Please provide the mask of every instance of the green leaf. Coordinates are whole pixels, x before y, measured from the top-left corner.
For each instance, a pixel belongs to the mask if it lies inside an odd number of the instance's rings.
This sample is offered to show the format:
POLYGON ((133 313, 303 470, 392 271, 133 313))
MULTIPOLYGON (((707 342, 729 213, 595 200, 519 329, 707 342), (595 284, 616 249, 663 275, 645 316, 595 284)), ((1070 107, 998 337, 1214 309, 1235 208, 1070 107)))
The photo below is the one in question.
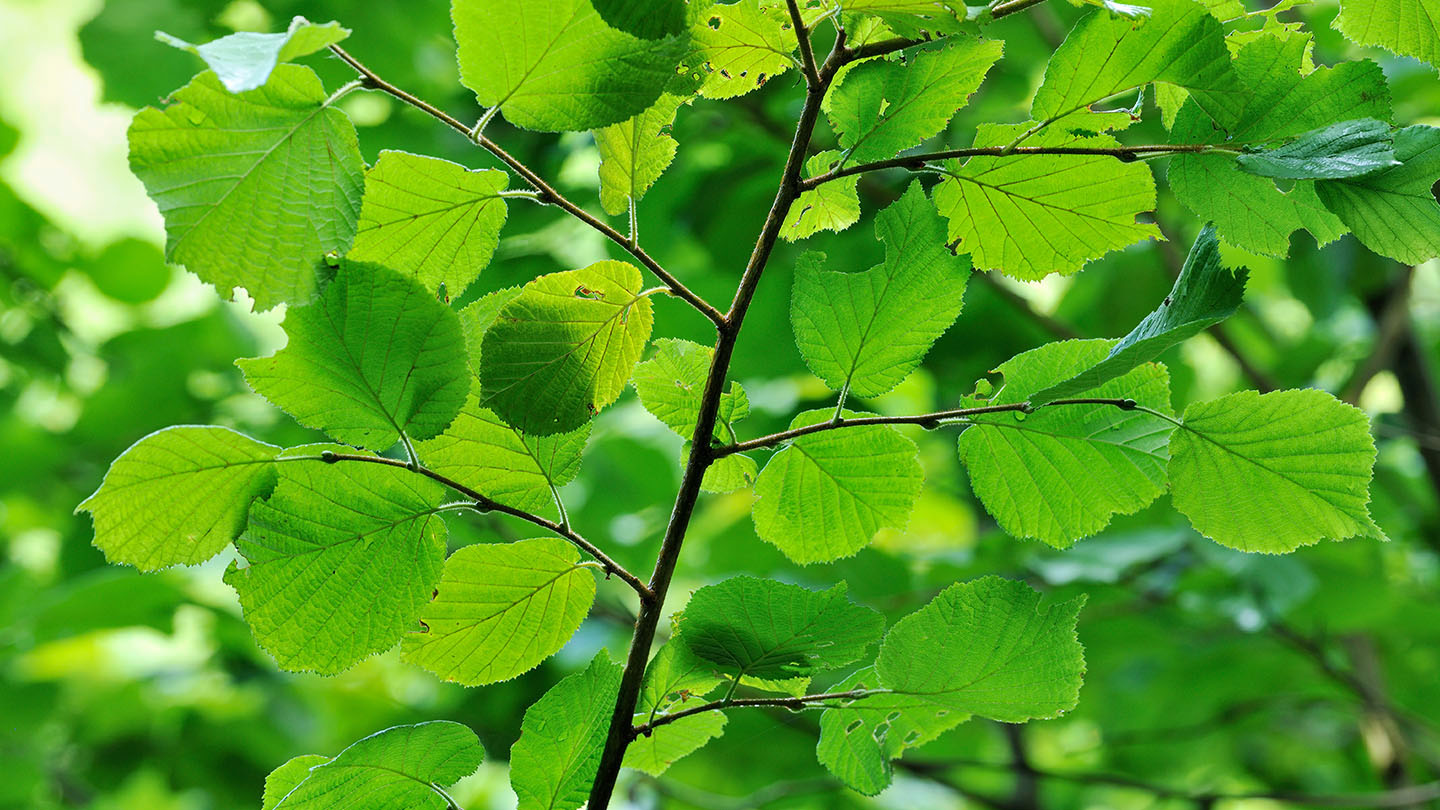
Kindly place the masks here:
POLYGON ((449 681, 475 686, 507 680, 530 670, 560 649, 580 627, 596 597, 594 575, 579 563, 579 550, 559 538, 542 538, 506 544, 476 544, 459 549, 447 561, 433 602, 420 613, 421 631, 405 635, 402 657, 449 681))
MULTIPOLYGON (((654 416, 684 438, 689 439, 694 435, 704 389, 713 355, 713 349, 690 341, 666 338, 655 341, 655 354, 635 367, 632 381, 644 407, 654 416)), ((728 391, 721 393, 715 437, 722 441, 733 440, 732 424, 744 419, 749 413, 749 399, 738 382, 732 381, 728 391)))
POLYGON ((874 397, 892 390, 919 365, 935 341, 952 325, 961 310, 969 270, 968 263, 944 247, 946 228, 917 181, 896 202, 876 216, 876 237, 886 244, 886 261, 860 274, 823 270, 824 254, 806 253, 797 264, 789 315, 805 364, 834 390, 846 390, 860 397, 874 397))
POLYGON ((953 2, 932 0, 841 0, 840 7, 847 13, 871 15, 882 21, 899 36, 918 37, 928 35, 956 33, 960 29, 960 23, 965 17, 965 5, 957 0, 953 2))
POLYGON ((990 577, 950 586, 925 607, 894 624, 882 643, 875 668, 882 686, 903 694, 923 697, 934 706, 1010 723, 1056 717, 1074 708, 1085 669, 1083 650, 1074 631, 1084 597, 1040 608, 1041 595, 1022 582, 990 577))
POLYGON ((467 379, 463 337, 456 314, 415 281, 378 265, 346 260, 315 303, 289 310, 284 325, 290 343, 272 357, 237 360, 250 387, 305 425, 322 430, 341 442, 377 450, 389 448, 403 435, 415 439, 427 439, 444 431, 464 405, 467 379))
POLYGON ((661 95, 656 103, 628 120, 597 130, 595 139, 601 162, 599 169, 601 203, 607 213, 614 215, 625 214, 632 202, 638 202, 670 164, 676 154, 677 142, 668 134, 679 108, 687 99, 683 96, 666 93, 661 95))
MULTIPOLYGON (((1343 120, 1367 118, 1389 120, 1390 104, 1385 78, 1377 66, 1369 62, 1345 62, 1333 68, 1312 69, 1308 53, 1309 37, 1266 34, 1241 45, 1235 63, 1237 72, 1251 89, 1237 123, 1227 131, 1218 131, 1199 107, 1189 102, 1180 108, 1171 132, 1174 143, 1238 143, 1256 146, 1290 139, 1343 120)), ((1245 172, 1238 160, 1223 154, 1180 154, 1171 158, 1168 179, 1179 200, 1204 219, 1213 220, 1224 241, 1260 255, 1287 256, 1291 234, 1300 228, 1310 231, 1320 245, 1344 235, 1345 225, 1321 203, 1314 181, 1301 180, 1284 193, 1270 180, 1245 172)))
POLYGON ((674 706, 695 698, 702 698, 725 681, 715 673, 715 667, 697 656, 685 642, 672 640, 664 645, 653 657, 646 669, 637 705, 638 714, 645 715, 646 723, 656 714, 668 711, 674 706))
POLYGON ((507 186, 507 174, 495 169, 472 171, 450 161, 386 150, 367 174, 357 233, 348 257, 355 260, 379 263, 418 279, 422 287, 433 293, 443 285, 448 296, 457 299, 489 263, 496 249, 508 210, 501 193, 507 186))
POLYGON ((318 25, 296 15, 285 33, 268 34, 249 32, 238 32, 198 46, 162 32, 156 32, 156 38, 164 43, 200 56, 229 92, 238 93, 255 89, 265 84, 279 63, 288 62, 324 49, 347 38, 351 30, 342 27, 335 21, 318 25))
POLYGON ((310 775, 311 769, 317 765, 329 762, 332 758, 321 755, 307 754, 294 757, 286 762, 266 776, 262 801, 262 810, 273 810, 281 800, 310 775))
MULTIPOLYGON (((1038 280, 1052 273, 1074 274, 1087 262, 1144 239, 1161 237, 1155 225, 1136 221, 1137 216, 1155 208, 1155 184, 1148 167, 1140 162, 1126 163, 1106 155, 1012 155, 1003 157, 973 157, 963 164, 952 162, 950 175, 935 188, 934 201, 941 214, 950 221, 949 239, 959 241, 959 250, 969 252, 977 269, 999 270, 1018 280, 1038 280)), ((1079 138, 1048 128, 1026 140, 1027 146, 1113 147, 1119 143, 1108 136, 1079 138)), ((1026 129, 1025 125, 981 124, 974 145, 981 147, 1005 146, 1026 129)))
POLYGON ((785 12, 764 8, 759 0, 740 0, 729 5, 719 4, 711 6, 707 14, 692 26, 693 49, 688 61, 703 66, 709 72, 701 88, 701 94, 708 98, 723 99, 735 97, 755 90, 769 79, 781 74, 794 65, 792 54, 798 45, 785 12))
MULTIPOLYGON (((752 457, 744 454, 734 453, 713 461, 704 473, 701 486, 702 490, 709 493, 722 494, 733 492, 753 486, 758 476, 758 464, 752 457)), ((687 449, 682 455, 682 466, 688 459, 688 442, 687 449)))
POLYGON ((474 91, 481 106, 498 107, 508 121, 521 128, 551 132, 595 129, 624 121, 651 106, 674 76, 687 42, 679 35, 647 40, 610 27, 588 0, 455 0, 452 9, 462 84, 474 91))
MULTIPOLYGON (((1111 405, 1062 405, 1043 407, 1028 415, 1014 412, 975 416, 957 444, 976 495, 1004 531, 1019 538, 1034 538, 1061 549, 1104 528, 1115 514, 1133 514, 1152 502, 1164 492, 1167 443, 1174 424, 1141 410, 1125 410, 1111 405)), ((1011 404, 1027 401, 1034 393, 1095 366, 1107 357, 1112 340, 1055 342, 1013 357, 995 371, 1004 375, 1004 387, 988 401, 967 400, 966 405, 1011 404)), ((1162 366, 1146 363, 1083 393, 1087 397, 1129 399, 1161 413, 1170 414, 1168 376, 1162 366)))
POLYGON ((650 334, 654 316, 648 297, 640 295, 642 280, 637 267, 608 259, 577 270, 544 275, 525 285, 523 292, 501 308, 496 321, 484 335, 480 371, 482 404, 525 433, 543 435, 573 430, 589 420, 599 409, 615 401, 624 388, 650 334))
POLYGON ((176 565, 194 565, 210 559, 242 533, 251 501, 269 490, 276 478, 272 461, 281 449, 255 440, 224 427, 182 426, 163 429, 138 440, 114 461, 98 489, 75 509, 91 512, 95 528, 94 545, 103 551, 108 562, 132 565, 145 572, 176 565))
MULTIPOLYGON (((676 761, 698 750, 712 740, 723 734, 727 719, 723 712, 716 710, 686 717, 655 729, 651 733, 639 736, 627 748, 622 763, 624 767, 633 768, 654 776, 660 776, 676 761)), ((637 715, 637 722, 643 722, 643 718, 637 715)))
POLYGON ((708 6, 710 0, 652 0, 642 3, 636 3, 631 0, 593 0, 593 4, 607 24, 617 29, 648 39, 657 39, 668 35, 682 33, 685 29, 688 17, 697 6, 708 6))
MULTIPOLYGON (((915 443, 889 425, 855 426, 803 435, 771 457, 755 484, 757 500, 752 512, 757 534, 799 564, 825 562, 852 556, 866 546, 882 528, 904 529, 925 478, 915 443)), ((792 420, 791 429, 827 421, 833 414, 827 410, 814 410, 801 413, 792 420)))
POLYGON ((965 106, 1003 51, 1002 41, 955 38, 945 47, 920 51, 906 61, 873 60, 862 63, 845 73, 826 97, 826 113, 849 160, 859 163, 890 157, 940 133, 957 110, 965 106))
MULTIPOLYGON (((782 224, 780 238, 793 242, 810 236, 822 230, 842 231, 857 222, 861 214, 857 189, 859 175, 850 175, 802 192, 792 205, 782 224)), ((812 177, 826 172, 839 162, 841 154, 832 150, 816 154, 806 161, 805 174, 812 177)))
POLYGON ((1171 441, 1169 469, 1173 504, 1201 533, 1223 545, 1244 551, 1282 554, 1327 538, 1340 540, 1357 535, 1378 534, 1367 507, 1375 450, 1365 413, 1317 389, 1268 392, 1246 391, 1190 405, 1171 441))
POLYGON ((1248 273, 1243 267, 1234 273, 1222 264, 1219 242, 1213 226, 1207 225, 1198 236, 1169 295, 1127 335, 1119 341, 1099 363, 1064 381, 1032 394, 1028 401, 1036 407, 1058 399, 1073 397, 1127 373, 1136 367, 1154 360, 1170 347, 1184 341, 1233 314, 1243 299, 1248 273))
POLYGON ((680 637, 695 655, 734 676, 749 676, 764 679, 788 679, 844 666, 861 658, 882 632, 885 622, 878 612, 851 602, 846 596, 847 586, 842 582, 825 591, 813 591, 800 586, 741 575, 698 589, 677 618, 680 637))
MULTIPOLYGON (((252 505, 248 530, 236 544, 248 567, 229 566, 224 580, 235 589, 257 642, 286 670, 333 674, 395 645, 415 624, 440 578, 445 551, 446 527, 437 513, 446 500, 445 491, 434 482, 398 467, 354 461, 328 463, 306 460, 278 464, 278 483, 269 498, 252 505)), ((286 454, 315 455, 328 446, 296 448, 286 454)))
POLYGON ((485 334, 494 323, 501 309, 521 295, 522 289, 518 287, 502 288, 485 295, 463 308, 459 313, 471 370, 478 380, 483 348, 483 341, 485 334))
MULTIPOLYGON (((847 786, 865 795, 876 795, 891 783, 892 776, 891 760, 899 758, 906 749, 927 743, 969 718, 968 714, 932 704, 927 696, 892 693, 884 693, 844 702, 840 705, 825 709, 821 716, 817 755, 818 761, 847 786)), ((837 692, 879 688, 879 682, 872 667, 866 667, 827 690, 837 692)))
POLYGON ((439 436, 416 444, 418 455, 427 468, 444 475, 503 504, 532 513, 555 512, 555 490, 573 480, 578 473, 583 453, 590 435, 590 425, 586 424, 572 432, 545 436, 528 436, 514 429, 491 411, 480 406, 473 392, 461 412, 447 430, 439 436))
POLYGON ((1317 182, 1316 189, 1320 198, 1354 233, 1361 243, 1377 253, 1411 265, 1418 265, 1440 255, 1440 208, 1432 190, 1440 172, 1440 128, 1417 125, 1398 130, 1394 138, 1395 156, 1402 164, 1359 177, 1317 182))
MULTIPOLYGON (((331 760, 311 767, 309 774, 274 806, 274 810, 338 810, 361 807, 371 810, 445 810, 451 803, 431 785, 448 786, 474 773, 480 766, 484 753, 474 732, 459 723, 435 721, 386 729, 352 744, 331 760)), ((291 768, 299 757, 279 769, 291 768)))
POLYGON ((585 803, 598 767, 619 689, 622 670, 621 664, 610 662, 608 655, 602 648, 586 670, 565 677, 526 710, 521 727, 521 736, 511 748, 510 782, 519 799, 518 810, 573 810, 585 803))
POLYGON ((279 65, 263 87, 235 95, 226 90, 213 72, 203 73, 175 94, 166 109, 146 108, 137 114, 129 130, 130 166, 166 218, 166 259, 182 264, 229 299, 235 286, 245 288, 262 311, 283 302, 305 302, 317 291, 324 254, 345 251, 353 237, 365 170, 352 123, 330 104, 315 72, 301 66, 279 65))
POLYGON ((1390 127, 1387 123, 1373 119, 1358 119, 1334 124, 1303 134, 1294 141, 1274 148, 1242 154, 1235 159, 1240 168, 1252 174, 1266 177, 1292 179, 1332 179, 1362 176, 1400 163, 1395 158, 1390 127))
POLYGON ((1193 100, 1222 126, 1234 121, 1247 94, 1231 63, 1222 26, 1201 4, 1187 0, 1146 0, 1152 11, 1148 19, 1134 20, 1116 16, 1104 10, 1094 11, 1078 23, 1051 57, 1031 106, 1031 118, 1041 122, 1059 121, 1115 95, 1135 90, 1157 80, 1172 83, 1188 89, 1193 100))
POLYGON ((1440 63, 1440 16, 1440 4, 1433 0, 1344 0, 1340 5, 1340 12, 1332 25, 1357 44, 1382 47, 1394 53, 1415 58, 1435 65, 1440 63))

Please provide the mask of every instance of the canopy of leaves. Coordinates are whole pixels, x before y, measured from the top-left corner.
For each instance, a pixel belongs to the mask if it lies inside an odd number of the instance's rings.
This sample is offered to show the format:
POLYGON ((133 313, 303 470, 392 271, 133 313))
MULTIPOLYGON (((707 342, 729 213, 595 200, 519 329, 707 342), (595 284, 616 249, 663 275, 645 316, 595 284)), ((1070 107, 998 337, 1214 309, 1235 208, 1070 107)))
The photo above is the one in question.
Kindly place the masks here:
POLYGON ((519 810, 574 810, 584 804, 594 778, 610 723, 614 702, 620 686, 621 665, 611 662, 603 649, 590 663, 588 668, 563 678, 525 711, 520 737, 511 748, 510 782, 519 800, 519 810))
POLYGON ((1102 361, 1069 379, 1029 395, 1030 405, 1039 406, 1057 399, 1077 396, 1157 358, 1166 350, 1232 315, 1241 303, 1248 273, 1244 268, 1234 273, 1222 264, 1219 241, 1212 226, 1207 225, 1200 233, 1188 254, 1170 294, 1128 334, 1114 346, 1102 361))
MULTIPOLYGON (((1166 449, 1173 424, 1148 412, 1101 404, 1055 404, 1028 415, 1018 412, 981 415, 961 434, 958 447, 976 495, 1001 526, 1013 536, 1035 538, 1061 549, 1106 527, 1115 514, 1132 514, 1164 493, 1166 449)), ((1102 363, 1115 344, 1105 339, 1052 343, 1016 356, 996 369, 1005 382, 996 396, 973 405, 1025 403, 1032 394, 1102 363)), ((1123 374, 1078 392, 1088 397, 1129 400, 1164 414, 1170 413, 1168 375, 1162 365, 1137 363, 1123 374)))
POLYGON ((912 183, 902 198, 876 216, 876 236, 886 244, 886 261, 860 274, 823 270, 824 254, 806 253, 797 266, 790 315, 798 346, 808 366, 834 390, 846 390, 860 397, 874 397, 895 388, 923 359, 933 343, 953 324, 962 307, 969 266, 945 248, 945 226, 918 183, 912 183))
POLYGON ((1328 538, 1338 540, 1353 536, 1378 534, 1367 507, 1375 448, 1364 413, 1319 390, 1303 389, 1263 394, 1250 391, 1192 404, 1184 410, 1183 427, 1172 435, 1169 468, 1173 503, 1201 533, 1226 546, 1245 551, 1281 553, 1328 538))
POLYGON ((335 22, 317 24, 296 16, 285 33, 268 34, 242 31, 198 46, 162 32, 155 32, 158 40, 200 56, 230 92, 237 93, 255 89, 264 85, 277 65, 314 53, 347 38, 351 32, 335 22))
POLYGON ((595 599, 595 576, 579 562, 579 550, 558 538, 542 538, 506 544, 477 544, 460 549, 447 559, 434 601, 421 612, 421 631, 404 637, 403 656, 446 680, 473 686, 508 680, 529 670, 560 649, 578 629, 595 599))
POLYGON ((345 251, 353 237, 363 183, 363 165, 353 124, 331 104, 316 74, 307 68, 280 64, 263 87, 235 95, 229 92, 213 72, 203 73, 173 95, 168 107, 142 109, 129 128, 130 164, 166 219, 166 259, 183 265, 229 298, 234 287, 244 287, 260 310, 285 302, 304 302, 315 294, 325 253, 345 251))
POLYGON ((271 357, 237 361, 251 387, 304 425, 322 430, 341 442, 377 450, 385 450, 403 437, 425 439, 438 435, 453 421, 464 403, 467 383, 463 336, 456 314, 415 282, 379 265, 346 260, 316 302, 289 311, 285 324, 289 345, 271 357))
MULTIPOLYGON (((276 789, 295 781, 273 806, 274 810, 338 810, 359 805, 376 810, 442 810, 451 804, 432 785, 448 786, 471 774, 480 766, 484 752, 473 731, 460 724, 443 720, 390 728, 355 742, 330 760, 312 755, 292 759, 273 774, 276 789), (302 779, 299 769, 309 767, 302 779)), ((267 796, 271 791, 272 779, 267 779, 267 796)))
POLYGON ((507 212, 504 198, 499 195, 508 185, 505 173, 494 169, 471 171, 450 161, 386 150, 367 174, 356 236, 348 257, 354 260, 379 263, 415 278, 430 293, 442 288, 448 296, 459 297, 489 263, 495 251, 507 212))
POLYGON ((783 680, 834 669, 856 661, 878 640, 885 623, 879 613, 849 601, 844 582, 824 591, 813 591, 800 586, 742 575, 696 590, 679 617, 680 637, 695 655, 736 677, 747 676, 770 680, 783 680))
POLYGON ((674 76, 687 42, 681 35, 648 40, 611 27, 588 0, 457 0, 452 6, 461 80, 485 107, 498 107, 507 121, 521 128, 551 132, 595 129, 624 121, 651 106, 674 76))
POLYGON ((114 461, 98 490, 76 508, 92 513, 95 530, 94 543, 111 562, 133 565, 145 572, 175 565, 196 565, 216 555, 243 531, 251 500, 268 492, 275 479, 273 460, 280 449, 255 440, 224 427, 182 426, 164 429, 139 440, 114 461))
MULTIPOLYGON (((757 534, 797 563, 806 564, 831 561, 855 555, 884 528, 904 529, 925 478, 914 442, 889 425, 867 425, 803 435, 771 457, 754 484, 757 499, 752 514, 757 534)), ((791 423, 792 429, 827 421, 834 415, 827 410, 801 412, 791 423)))
MULTIPOLYGON (((1156 226, 1135 219, 1155 206, 1155 184, 1148 167, 1141 163, 1125 163, 1107 155, 1041 155, 969 158, 964 164, 952 162, 947 177, 934 190, 934 202, 949 222, 949 239, 959 242, 959 249, 970 253, 977 270, 998 270, 1020 280, 1038 280, 1052 273, 1074 274, 1087 262, 1141 240, 1160 237, 1156 226)), ((1112 147, 1118 143, 1108 136, 1076 137, 1052 126, 1025 140, 1026 145, 1058 147, 1112 147)), ((977 130, 976 147, 1003 147, 1028 129, 1026 125, 984 124, 977 130)))
POLYGON ((939 133, 979 87, 990 67, 1002 56, 1002 41, 962 38, 949 45, 917 53, 905 63, 882 60, 866 61, 844 74, 827 96, 826 112, 849 161, 863 162, 890 157, 939 133))
MULTIPOLYGON (((252 505, 246 535, 236 543, 246 565, 231 564, 224 578, 234 588, 256 639, 284 669, 334 674, 395 645, 414 626, 441 576, 447 530, 437 513, 446 500, 441 486, 399 467, 361 462, 324 463, 317 460, 294 460, 277 464, 278 480, 271 496, 252 505)), ((297 448, 285 454, 317 458, 325 446, 297 448)))
POLYGON ((617 261, 601 261, 582 269, 545 275, 525 285, 523 292, 500 308, 496 322, 484 334, 480 372, 482 404, 525 433, 544 435, 574 430, 620 396, 649 337, 653 320, 650 300, 641 294, 641 273, 632 265, 617 261))

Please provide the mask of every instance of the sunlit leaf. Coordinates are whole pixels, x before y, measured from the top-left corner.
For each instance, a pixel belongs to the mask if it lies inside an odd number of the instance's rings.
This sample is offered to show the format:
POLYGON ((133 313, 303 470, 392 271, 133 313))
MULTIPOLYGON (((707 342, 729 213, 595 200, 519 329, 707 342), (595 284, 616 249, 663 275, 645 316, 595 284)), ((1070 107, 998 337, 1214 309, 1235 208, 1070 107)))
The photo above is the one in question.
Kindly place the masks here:
POLYGON ((76 508, 92 513, 95 527, 94 543, 110 562, 128 564, 147 572, 169 566, 197 564, 213 557, 242 533, 251 501, 269 490, 275 479, 273 460, 280 449, 222 427, 180 426, 161 430, 139 440, 114 461, 98 490, 76 508))
POLYGON ((357 233, 348 257, 355 260, 379 263, 417 279, 426 290, 434 294, 443 284, 448 297, 459 297, 489 263, 496 248, 507 211, 501 193, 508 183, 505 173, 494 169, 471 171, 449 161, 386 150, 367 174, 357 233))
POLYGON ((304 424, 325 431, 340 442, 384 451, 402 437, 425 440, 442 432, 461 410, 467 385, 463 337, 457 315, 415 281, 378 265, 346 260, 316 302, 289 310, 284 326, 290 343, 272 357, 237 360, 251 388, 304 424))
POLYGON ((173 95, 173 101, 162 110, 149 107, 137 114, 129 130, 130 166, 166 218, 166 259, 184 266, 229 299, 234 287, 244 287, 262 310, 284 302, 304 302, 313 296, 319 285, 325 253, 345 251, 353 237, 362 191, 364 169, 353 124, 332 105, 313 70, 293 65, 279 65, 263 87, 235 95, 227 91, 213 72, 203 73, 173 95))
POLYGON ((504 544, 476 544, 457 550, 446 562, 434 601, 420 612, 421 631, 406 635, 403 646, 404 659, 430 670, 445 680, 475 686, 506 680, 526 672, 560 649, 580 626, 595 599, 595 575, 580 563, 578 549, 555 537, 504 544))

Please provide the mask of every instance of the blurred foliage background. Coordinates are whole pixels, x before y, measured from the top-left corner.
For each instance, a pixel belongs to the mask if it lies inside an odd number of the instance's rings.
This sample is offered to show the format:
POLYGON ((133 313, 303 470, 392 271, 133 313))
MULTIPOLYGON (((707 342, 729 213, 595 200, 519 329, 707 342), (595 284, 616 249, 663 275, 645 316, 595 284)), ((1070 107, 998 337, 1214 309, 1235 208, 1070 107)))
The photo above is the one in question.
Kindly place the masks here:
MULTIPOLYGON (((278 445, 319 440, 246 391, 232 360, 271 352, 282 340, 278 312, 257 316, 162 261, 160 219, 126 168, 125 128, 135 107, 154 104, 200 69, 193 57, 152 41, 155 28, 198 42, 236 30, 277 30, 295 13, 352 27, 347 48, 389 79, 465 119, 478 111, 458 82, 445 0, 388 3, 294 0, 3 0, 0 4, 0 535, 0 807, 183 810, 258 807, 263 775, 293 754, 328 753, 390 724, 448 717, 476 729, 490 759, 456 794, 469 809, 514 806, 503 765, 526 705, 603 645, 622 655, 633 605, 624 587, 604 584, 595 613, 561 655, 515 682, 467 691, 383 655, 335 679, 282 673, 256 647, 220 574, 229 559, 148 576, 104 564, 75 505, 96 487, 109 462, 137 438, 169 424, 224 424, 278 445)), ((1273 797, 1384 791, 1440 780, 1440 352, 1440 266, 1404 268, 1376 259, 1348 238, 1321 249, 1299 235, 1287 262, 1228 254, 1253 271, 1248 303, 1221 331, 1192 340, 1167 356, 1179 402, 1245 387, 1322 387, 1362 406, 1375 420, 1380 449, 1373 513, 1394 542, 1323 544, 1282 558, 1239 554, 1202 540, 1163 502, 1064 553, 1003 536, 976 505, 955 458, 953 433, 917 431, 930 484, 907 533, 890 535, 852 560, 800 570, 752 535, 748 493, 703 499, 674 593, 742 571, 815 585, 847 579, 853 597, 894 616, 913 610, 950 582, 992 572, 1027 580, 1057 597, 1089 593, 1080 628, 1089 670, 1077 712, 1021 730, 975 721, 910 754, 894 787, 872 801, 838 790, 813 758, 817 714, 734 713, 725 736, 671 770, 664 785, 631 778, 625 795, 637 807, 1265 808, 1308 804, 1273 797)), ((678 119, 679 159, 639 208, 646 246, 707 299, 727 302, 769 203, 801 97, 793 72, 735 103, 697 102, 678 119)), ((963 315, 913 379, 869 406, 896 414, 949 407, 1001 360, 1058 336, 1121 336, 1162 298, 1199 223, 1163 191, 1156 219, 1173 242, 1140 245, 1093 264, 1077 277, 1029 285, 976 277, 963 315)), ((581 478, 564 493, 574 521, 630 568, 648 571, 677 481, 678 441, 629 396, 598 419, 581 478)), ((786 310, 795 245, 781 244, 748 323, 734 366, 757 408, 755 434, 783 427, 791 411, 825 399, 793 347, 786 310)), ((1058 0, 995 26, 1008 55, 944 139, 965 146, 975 121, 1020 121, 1047 55, 1081 11, 1058 0)), ((615 251, 593 232, 538 206, 514 205, 496 261, 473 294, 588 263, 615 251)), ((492 161, 434 122, 375 93, 346 97, 368 161, 383 147, 438 155, 479 169, 492 161)), ((1398 121, 1440 124, 1440 84, 1427 66, 1353 48, 1327 27, 1337 8, 1322 2, 1286 15, 1311 21, 1319 63, 1360 55, 1380 60, 1392 84, 1398 121)), ((595 211, 597 153, 588 135, 546 136, 511 130, 498 119, 487 133, 595 211)), ((863 268, 883 255, 867 222, 811 245, 863 268)), ((657 300, 657 333, 708 341, 708 324, 678 301, 657 300)), ((519 526, 470 518, 452 521, 452 544, 529 534, 519 526)), ((868 214, 897 197, 906 176, 869 174, 860 185, 868 214)), ((352 76, 334 60, 310 59, 332 88, 352 76)), ((1158 123, 1144 123, 1126 139, 1162 141, 1158 123)))

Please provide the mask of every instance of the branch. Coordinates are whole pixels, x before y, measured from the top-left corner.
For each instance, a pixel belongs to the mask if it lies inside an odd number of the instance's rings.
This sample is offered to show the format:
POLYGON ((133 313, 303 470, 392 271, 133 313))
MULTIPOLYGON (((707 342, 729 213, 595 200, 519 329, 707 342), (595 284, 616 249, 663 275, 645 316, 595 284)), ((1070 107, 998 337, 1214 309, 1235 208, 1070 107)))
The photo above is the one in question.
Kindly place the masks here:
POLYGON ((543 528, 570 542, 590 555, 601 564, 607 575, 614 575, 631 587, 641 598, 642 602, 652 599, 653 595, 645 584, 593 544, 566 526, 543 517, 500 503, 465 485, 431 469, 404 461, 377 456, 331 452, 327 450, 316 456, 292 456, 279 458, 278 461, 320 461, 330 464, 341 462, 363 462, 403 468, 429 478, 475 502, 473 507, 482 512, 498 512, 510 515, 543 528))
POLYGON ((916 415, 841 418, 792 429, 729 445, 713 448, 712 453, 717 459, 734 453, 774 446, 810 434, 846 427, 877 425, 911 424, 933 429, 955 420, 962 420, 979 415, 1009 412, 1032 413, 1041 408, 1072 405, 1107 405, 1123 410, 1139 410, 1174 422, 1173 419, 1136 403, 1133 399, 1103 398, 1076 398, 1055 400, 1037 408, 1025 402, 956 409, 916 415))
POLYGON ((915 154, 839 168, 802 181, 802 187, 808 190, 827 182, 858 174, 893 168, 901 168, 913 171, 924 169, 929 162, 955 158, 982 156, 1000 157, 1026 155, 1093 155, 1110 156, 1125 162, 1132 162, 1147 157, 1156 157, 1179 153, 1201 153, 1217 151, 1232 153, 1236 151, 1232 145, 1192 144, 1153 144, 1147 145, 1104 147, 973 147, 915 154))
POLYGON ((338 45, 332 45, 328 48, 339 58, 359 73, 367 88, 382 91, 422 111, 460 133, 468 140, 491 153, 537 190, 539 202, 555 205, 620 246, 664 283, 672 294, 684 300, 718 326, 724 321, 721 313, 666 270, 635 241, 566 198, 535 172, 488 138, 437 107, 386 81, 338 45))
POLYGON ((808 85, 817 86, 821 83, 810 39, 810 33, 805 24, 797 0, 787 0, 788 9, 801 54, 803 65, 803 71, 808 85))
POLYGON ((739 699, 724 699, 696 706, 677 712, 661 716, 647 723, 632 728, 631 733, 632 739, 642 736, 649 736, 655 729, 693 715, 729 708, 758 707, 779 707, 799 711, 809 708, 815 708, 814 704, 835 700, 850 700, 861 699, 873 695, 889 693, 890 690, 876 690, 858 689, 844 692, 824 693, 794 697, 739 699))
POLYGON ((788 211, 801 192, 800 175, 827 88, 847 56, 844 32, 839 32, 832 52, 818 72, 819 84, 807 84, 805 101, 782 175, 780 187, 747 264, 728 313, 717 320, 718 334, 692 437, 692 450, 685 468, 648 587, 654 598, 642 601, 602 755, 587 803, 591 810, 604 810, 608 807, 631 735, 631 726, 657 626, 707 468, 717 458, 710 444, 718 416, 719 404, 741 325, 788 211))

